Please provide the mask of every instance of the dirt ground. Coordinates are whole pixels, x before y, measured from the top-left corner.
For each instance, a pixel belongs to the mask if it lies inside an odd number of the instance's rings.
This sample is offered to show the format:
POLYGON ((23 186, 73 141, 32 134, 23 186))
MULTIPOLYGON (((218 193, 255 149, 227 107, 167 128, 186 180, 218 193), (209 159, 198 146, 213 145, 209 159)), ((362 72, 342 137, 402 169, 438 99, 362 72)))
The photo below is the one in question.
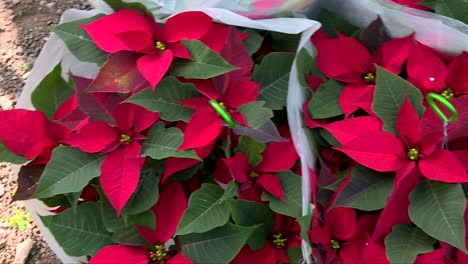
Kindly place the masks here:
MULTIPOLYGON (((32 67, 42 47, 49 35, 49 28, 57 24, 63 11, 70 8, 86 9, 90 8, 86 0, 0 0, 0 111, 13 108, 32 67)), ((47 246, 37 228, 27 215, 21 202, 12 202, 11 198, 15 191, 16 186, 10 164, 0 162, 0 219, 8 218, 0 221, 0 263, 13 263, 15 258, 17 245, 30 238, 34 244, 25 263, 56 264, 61 262, 47 246), (21 231, 19 225, 10 226, 16 213, 20 223, 26 225, 26 229, 21 231)))

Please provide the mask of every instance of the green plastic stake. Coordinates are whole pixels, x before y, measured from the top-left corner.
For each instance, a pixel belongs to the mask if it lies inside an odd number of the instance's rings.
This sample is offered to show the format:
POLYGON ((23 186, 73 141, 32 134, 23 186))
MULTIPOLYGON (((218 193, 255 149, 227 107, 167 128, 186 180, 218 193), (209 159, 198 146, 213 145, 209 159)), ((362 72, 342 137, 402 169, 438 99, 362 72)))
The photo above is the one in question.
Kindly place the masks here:
POLYGON ((454 123, 458 118, 458 113, 455 107, 446 99, 440 95, 436 93, 428 93, 426 97, 427 101, 429 105, 434 111, 442 120, 444 122, 449 122, 454 123), (451 113, 451 117, 450 119, 446 117, 446 116, 436 103, 436 101, 437 101, 446 108, 451 113))
POLYGON ((210 104, 215 110, 223 119, 231 128, 235 128, 237 124, 232 118, 230 114, 225 110, 224 106, 220 105, 216 100, 211 99, 209 102, 210 104))

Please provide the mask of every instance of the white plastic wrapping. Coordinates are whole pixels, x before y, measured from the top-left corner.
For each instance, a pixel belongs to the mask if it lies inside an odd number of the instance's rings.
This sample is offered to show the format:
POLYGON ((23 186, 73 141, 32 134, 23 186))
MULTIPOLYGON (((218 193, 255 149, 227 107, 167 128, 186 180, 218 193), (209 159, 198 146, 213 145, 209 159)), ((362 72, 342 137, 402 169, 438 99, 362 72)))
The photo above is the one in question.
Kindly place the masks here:
MULTIPOLYGON (((76 75, 88 78, 94 78, 98 71, 97 65, 78 61, 67 49, 62 41, 56 36, 53 33, 50 38, 46 43, 39 56, 28 79, 16 106, 17 108, 34 109, 31 102, 30 95, 47 73, 51 71, 57 63, 61 61, 64 77, 67 78, 66 73, 71 72, 76 75)), ((319 23, 311 20, 299 18, 281 18, 258 20, 252 20, 224 9, 210 8, 205 9, 198 9, 212 17, 215 21, 230 25, 293 34, 304 32, 304 39, 308 39, 320 26, 319 23)), ((51 233, 44 225, 38 215, 50 215, 49 208, 38 200, 29 200, 25 202, 26 209, 30 212, 32 217, 41 231, 46 241, 63 263, 75 263, 86 262, 86 258, 82 257, 80 258, 68 256, 59 245, 51 233)), ((67 22, 87 18, 95 15, 99 13, 107 13, 111 10, 104 8, 90 11, 82 11, 73 9, 65 11, 60 22, 67 22)), ((291 86, 299 86, 297 78, 291 78, 290 83, 291 86)), ((300 128, 300 126, 295 126, 295 128, 300 128)))

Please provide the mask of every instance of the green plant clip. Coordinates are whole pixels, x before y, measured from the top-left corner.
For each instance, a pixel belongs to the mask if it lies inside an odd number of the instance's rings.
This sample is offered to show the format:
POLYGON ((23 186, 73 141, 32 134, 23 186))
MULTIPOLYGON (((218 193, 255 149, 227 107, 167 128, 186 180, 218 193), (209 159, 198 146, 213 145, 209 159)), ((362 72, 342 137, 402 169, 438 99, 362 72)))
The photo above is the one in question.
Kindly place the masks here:
POLYGON ((448 122, 455 123, 458 118, 458 113, 455 107, 446 99, 440 95, 435 93, 428 93, 426 97, 427 101, 429 105, 434 111, 442 120, 444 122, 448 122), (450 120, 447 116, 446 116, 436 103, 435 101, 437 101, 447 109, 451 114, 450 120))
POLYGON ((237 125, 237 124, 232 118, 230 114, 225 110, 224 106, 220 105, 216 100, 211 99, 209 102, 210 104, 221 117, 231 128, 235 128, 237 125))

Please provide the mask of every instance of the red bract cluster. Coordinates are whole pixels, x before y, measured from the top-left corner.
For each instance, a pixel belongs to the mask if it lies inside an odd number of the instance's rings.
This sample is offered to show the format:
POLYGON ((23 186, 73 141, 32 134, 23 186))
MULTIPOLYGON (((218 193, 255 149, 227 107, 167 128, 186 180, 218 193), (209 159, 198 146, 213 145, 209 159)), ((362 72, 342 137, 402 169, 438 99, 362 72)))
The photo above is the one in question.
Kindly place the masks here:
POLYGON ((375 53, 371 54, 368 50, 365 36, 360 40, 337 33, 336 40, 321 32, 311 39, 317 50, 316 64, 319 71, 305 72, 310 87, 314 92, 311 99, 304 107, 305 124, 319 140, 316 151, 320 161, 317 186, 313 186, 314 195, 318 196, 317 208, 321 208, 309 234, 312 242, 318 246, 316 252, 321 258, 318 263, 334 263, 338 259, 345 263, 422 263, 430 257, 437 258, 439 262, 452 261, 460 257, 446 253, 447 248, 457 248, 460 255, 466 256, 464 213, 466 201, 460 184, 468 182, 468 164, 463 156, 467 134, 461 131, 466 131, 466 94, 468 58, 466 51, 454 57, 445 55, 418 42, 411 36, 383 41, 375 53), (398 249, 396 244, 403 243, 410 237, 420 239, 417 245, 426 244, 425 250, 419 251, 409 245, 404 249, 398 249), (446 105, 452 105, 458 113, 458 119, 453 123, 446 122, 435 112, 441 109, 445 116, 451 117, 446 105), (431 105, 426 99, 438 95, 443 105, 431 105), (403 258, 399 255, 402 250, 412 251, 403 258), (445 188, 454 188, 450 196, 445 188), (434 215, 430 210, 439 210, 434 215), (448 200, 458 200, 453 204, 448 200), (360 228, 360 222, 366 226, 360 228))

